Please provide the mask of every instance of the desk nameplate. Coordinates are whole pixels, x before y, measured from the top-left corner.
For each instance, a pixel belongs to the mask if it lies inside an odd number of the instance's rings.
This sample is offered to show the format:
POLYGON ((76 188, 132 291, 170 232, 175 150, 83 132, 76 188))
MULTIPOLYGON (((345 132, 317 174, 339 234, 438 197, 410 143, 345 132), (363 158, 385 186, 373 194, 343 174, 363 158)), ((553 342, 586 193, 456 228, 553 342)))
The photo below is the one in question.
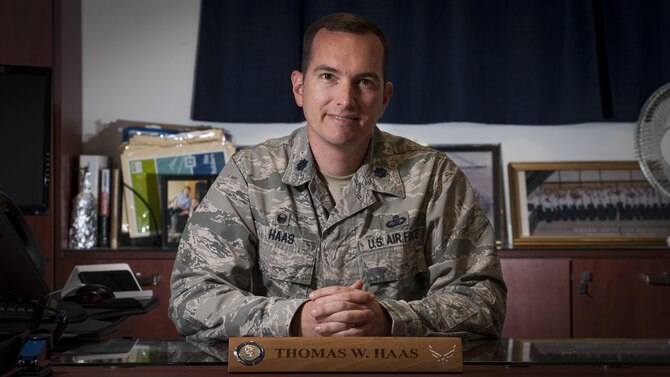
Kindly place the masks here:
POLYGON ((229 339, 228 372, 386 372, 462 372, 462 356, 461 339, 453 337, 234 337, 229 339))

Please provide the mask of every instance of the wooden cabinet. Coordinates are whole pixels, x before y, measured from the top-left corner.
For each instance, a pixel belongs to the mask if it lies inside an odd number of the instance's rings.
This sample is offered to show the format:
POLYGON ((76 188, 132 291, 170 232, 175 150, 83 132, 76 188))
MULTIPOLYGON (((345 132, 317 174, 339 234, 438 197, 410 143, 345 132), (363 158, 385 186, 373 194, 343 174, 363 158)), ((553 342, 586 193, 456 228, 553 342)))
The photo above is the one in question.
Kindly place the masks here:
POLYGON ((670 271, 670 257, 641 259, 633 257, 624 257, 620 258, 582 258, 573 260, 572 282, 578 284, 573 289, 573 306, 572 310, 573 328, 573 337, 666 338, 670 337, 670 283, 667 275, 670 271), (583 289, 578 289, 582 276, 589 277, 583 284, 583 289), (651 284, 645 277, 651 277, 651 284))
POLYGON ((587 250, 583 248, 578 250, 507 250, 500 252, 504 278, 508 287, 507 315, 503 333, 503 337, 528 338, 576 337, 583 338, 595 337, 614 338, 670 338, 670 276, 670 250, 665 249, 587 250))
MULTIPOLYGON (((612 251, 604 250, 536 250, 522 249, 501 251, 501 260, 504 277, 508 288, 507 313, 502 337, 511 338, 567 338, 571 337, 590 338, 670 338, 670 281, 670 250, 637 250, 633 249, 612 251)), ((61 278, 64 282, 75 265, 111 263, 128 263, 133 271, 144 277, 159 275, 160 281, 142 289, 152 289, 159 302, 158 306, 145 315, 127 317, 110 337, 159 338, 175 338, 179 336, 167 313, 170 291, 169 282, 176 252, 172 251, 137 249, 123 249, 115 251, 67 251, 63 252, 61 278)))
POLYGON ((62 280, 66 280, 75 265, 115 263, 128 263, 134 273, 139 274, 147 280, 155 282, 143 285, 142 289, 149 289, 153 290, 154 297, 158 298, 158 305, 145 315, 130 316, 121 321, 116 331, 110 335, 114 338, 126 337, 139 338, 175 338, 179 337, 175 327, 167 314, 170 292, 170 279, 176 253, 172 251, 149 251, 127 250, 117 250, 115 251, 65 251, 62 264, 62 280))
POLYGON ((533 337, 558 338, 570 337, 570 260, 566 258, 503 258, 501 262, 505 281, 508 289, 506 319, 502 337, 528 338, 533 337))

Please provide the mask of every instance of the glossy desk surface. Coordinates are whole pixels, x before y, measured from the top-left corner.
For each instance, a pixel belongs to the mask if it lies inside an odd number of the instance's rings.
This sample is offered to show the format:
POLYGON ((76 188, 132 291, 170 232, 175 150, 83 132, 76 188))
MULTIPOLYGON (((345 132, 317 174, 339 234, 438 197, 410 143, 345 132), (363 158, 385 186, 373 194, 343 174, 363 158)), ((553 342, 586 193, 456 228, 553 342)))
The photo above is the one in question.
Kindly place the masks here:
MULTIPOLYGON (((670 366, 670 339, 498 339, 463 343, 463 366, 472 365, 539 366, 544 365, 621 366, 670 366)), ((182 339, 149 340, 125 339, 112 340, 96 340, 60 353, 55 353, 47 364, 53 367, 80 366, 154 366, 177 365, 227 365, 228 343, 201 344, 188 342, 182 339)))

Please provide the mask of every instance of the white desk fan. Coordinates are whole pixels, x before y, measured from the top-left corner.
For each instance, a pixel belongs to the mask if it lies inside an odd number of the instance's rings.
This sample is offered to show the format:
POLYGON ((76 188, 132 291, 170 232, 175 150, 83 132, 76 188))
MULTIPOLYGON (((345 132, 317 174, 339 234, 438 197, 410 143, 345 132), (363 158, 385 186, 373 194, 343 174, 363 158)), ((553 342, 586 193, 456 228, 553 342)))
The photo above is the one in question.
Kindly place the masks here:
MULTIPOLYGON (((670 200, 670 82, 656 90, 646 101, 641 111, 637 124, 635 137, 636 155, 642 172, 654 189, 663 197, 670 200)), ((667 239, 668 246, 670 246, 670 234, 667 239)))

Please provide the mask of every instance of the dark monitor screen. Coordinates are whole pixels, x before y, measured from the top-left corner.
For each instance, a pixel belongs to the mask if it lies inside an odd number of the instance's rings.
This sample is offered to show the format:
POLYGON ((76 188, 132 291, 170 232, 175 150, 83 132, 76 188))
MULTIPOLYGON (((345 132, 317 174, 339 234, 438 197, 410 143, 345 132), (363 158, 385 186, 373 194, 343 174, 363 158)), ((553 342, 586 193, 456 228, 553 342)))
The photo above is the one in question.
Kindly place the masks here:
POLYGON ((9 195, 23 213, 33 215, 44 214, 49 206, 50 159, 51 101, 51 88, 52 72, 50 68, 0 65, 0 162, 0 190, 9 195))
POLYGON ((18 208, 4 193, 0 191, 0 296, 7 298, 18 298, 30 300, 45 299, 50 293, 50 289, 43 276, 44 270, 43 256, 38 246, 33 234, 18 208))

